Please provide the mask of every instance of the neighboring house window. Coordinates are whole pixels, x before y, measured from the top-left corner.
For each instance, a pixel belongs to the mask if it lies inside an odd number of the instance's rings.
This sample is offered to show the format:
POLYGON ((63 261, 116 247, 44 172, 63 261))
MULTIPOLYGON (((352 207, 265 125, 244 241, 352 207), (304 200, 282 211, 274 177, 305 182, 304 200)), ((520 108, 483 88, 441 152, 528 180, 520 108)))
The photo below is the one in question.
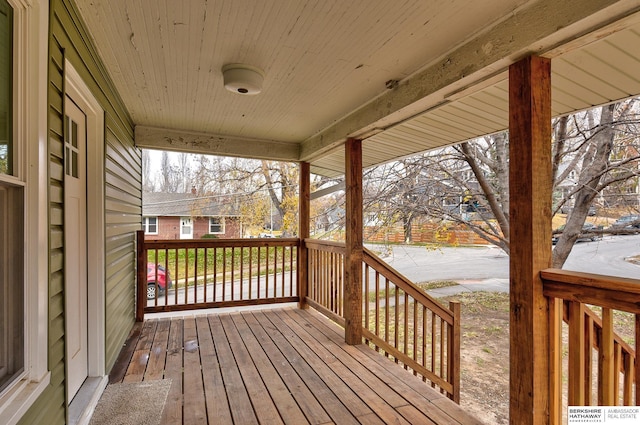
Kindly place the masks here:
POLYGON ((46 147, 45 127, 39 125, 46 111, 46 92, 33 97, 31 87, 45 85, 47 60, 38 47, 46 44, 48 31, 35 24, 48 15, 47 1, 0 0, 0 423, 15 423, 49 383, 50 377, 47 368, 48 344, 46 303, 47 293, 46 244, 40 243, 46 232, 46 183, 38 179, 46 170, 46 160, 39 157, 38 151, 46 147))
POLYGON ((143 217, 143 229, 146 235, 147 234, 158 234, 158 224, 157 226, 158 218, 156 217, 143 217))
POLYGON ((225 223, 224 218, 218 217, 210 217, 209 222, 209 233, 212 234, 224 234, 225 232, 225 223))

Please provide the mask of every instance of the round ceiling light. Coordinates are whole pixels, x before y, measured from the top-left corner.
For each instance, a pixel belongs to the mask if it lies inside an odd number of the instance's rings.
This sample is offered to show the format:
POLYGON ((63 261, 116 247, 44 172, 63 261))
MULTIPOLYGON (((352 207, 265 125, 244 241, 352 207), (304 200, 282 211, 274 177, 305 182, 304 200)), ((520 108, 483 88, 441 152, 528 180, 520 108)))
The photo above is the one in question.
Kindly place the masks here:
POLYGON ((242 64, 229 64, 223 66, 222 70, 224 83, 225 88, 232 92, 247 95, 254 95, 260 93, 262 89, 262 85, 264 77, 262 71, 258 68, 242 64))

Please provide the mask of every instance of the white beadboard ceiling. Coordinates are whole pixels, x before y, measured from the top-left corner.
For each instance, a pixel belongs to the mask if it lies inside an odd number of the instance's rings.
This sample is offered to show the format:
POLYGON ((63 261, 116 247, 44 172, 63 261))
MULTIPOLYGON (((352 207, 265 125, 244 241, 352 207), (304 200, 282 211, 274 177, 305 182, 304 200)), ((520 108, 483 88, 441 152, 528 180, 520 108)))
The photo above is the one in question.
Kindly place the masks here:
MULTIPOLYGON (((507 66, 530 52, 552 57, 553 114, 558 115, 640 94, 640 24, 637 1, 571 0, 560 2, 549 0, 398 0, 333 0, 313 1, 287 0, 77 0, 77 5, 111 77, 136 125, 157 136, 159 127, 172 134, 198 134, 216 137, 216 143, 175 146, 175 149, 216 154, 231 152, 235 155, 269 157, 267 146, 291 146, 279 150, 278 159, 309 160, 315 173, 336 177, 344 172, 344 155, 340 146, 346 137, 364 137, 364 167, 503 130, 508 126, 507 66), (265 76, 262 94, 243 97, 224 90, 221 69, 227 63, 243 63, 263 69, 265 76), (398 80, 397 88, 386 88, 386 81, 398 80)), ((172 149, 172 145, 158 137, 140 146, 172 149)))

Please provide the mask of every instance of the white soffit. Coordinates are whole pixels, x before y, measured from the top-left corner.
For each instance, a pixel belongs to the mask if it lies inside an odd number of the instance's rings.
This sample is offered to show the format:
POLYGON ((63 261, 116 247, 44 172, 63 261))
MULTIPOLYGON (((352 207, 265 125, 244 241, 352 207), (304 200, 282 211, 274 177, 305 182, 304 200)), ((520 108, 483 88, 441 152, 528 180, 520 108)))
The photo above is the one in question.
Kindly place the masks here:
MULTIPOLYGON (((497 82, 469 95, 454 94, 448 98, 448 102, 441 106, 368 138, 363 143, 363 164, 365 168, 385 162, 502 131, 508 128, 508 89, 507 72, 494 77, 497 82)), ((552 116, 559 116, 639 95, 640 91, 640 23, 629 28, 615 33, 552 59, 552 116)), ((344 159, 343 148, 339 148, 312 163, 312 172, 334 177, 344 173, 344 159)))

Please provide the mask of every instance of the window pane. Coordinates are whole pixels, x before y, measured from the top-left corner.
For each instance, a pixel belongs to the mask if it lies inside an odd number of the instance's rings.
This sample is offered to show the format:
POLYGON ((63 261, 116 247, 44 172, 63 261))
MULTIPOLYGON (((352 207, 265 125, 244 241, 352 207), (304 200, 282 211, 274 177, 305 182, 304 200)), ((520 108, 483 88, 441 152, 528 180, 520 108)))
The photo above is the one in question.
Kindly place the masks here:
POLYGON ((6 0, 0 0, 0 173, 7 174, 13 174, 13 141, 12 124, 13 120, 12 115, 12 86, 13 56, 12 52, 13 42, 13 10, 6 0))
POLYGON ((219 218, 212 218, 214 217, 210 218, 210 228, 209 233, 223 233, 224 231, 223 223, 223 219, 218 217, 219 218))
POLYGON ((0 184, 0 392, 8 386, 24 369, 24 286, 23 263, 24 246, 23 223, 24 212, 23 207, 23 189, 0 184))

